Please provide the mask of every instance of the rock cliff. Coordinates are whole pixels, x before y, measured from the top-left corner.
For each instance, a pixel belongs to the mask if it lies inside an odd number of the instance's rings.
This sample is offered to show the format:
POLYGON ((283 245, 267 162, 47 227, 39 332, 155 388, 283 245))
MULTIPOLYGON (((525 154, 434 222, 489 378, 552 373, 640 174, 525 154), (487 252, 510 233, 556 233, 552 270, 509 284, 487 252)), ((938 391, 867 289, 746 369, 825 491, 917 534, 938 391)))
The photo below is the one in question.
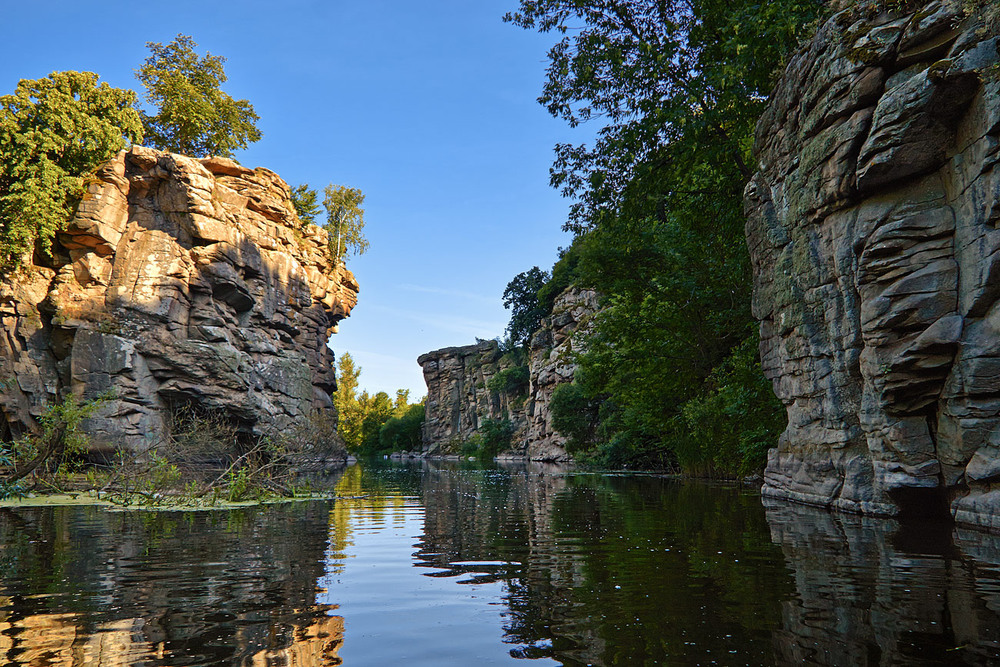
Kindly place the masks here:
POLYGON ((889 3, 847 3, 790 62, 757 129, 758 172, 747 187, 747 236, 755 272, 753 309, 761 324, 763 367, 788 410, 789 425, 766 464, 764 494, 846 510, 880 514, 949 511, 962 522, 1000 528, 1000 191, 1000 75, 997 37, 986 31, 982 14, 968 11, 974 3, 937 1, 893 4, 903 10, 879 11, 889 3))
POLYGON ((332 353, 327 346, 330 331, 356 304, 358 287, 351 272, 334 266, 328 259, 326 231, 299 222, 290 203, 288 185, 268 169, 248 169, 224 158, 193 159, 137 146, 116 156, 92 179, 72 221, 58 237, 56 261, 48 266, 33 266, 0 288, 0 379, 0 429, 4 438, 23 433, 46 407, 68 391, 89 399, 110 391, 114 396, 84 425, 96 446, 125 446, 138 451, 154 446, 165 434, 167 412, 181 405, 224 416, 247 434, 286 430, 318 417, 332 423, 335 413, 330 396, 336 385, 332 353))
POLYGON ((431 454, 457 452, 461 445, 479 432, 480 424, 487 419, 501 420, 508 419, 517 427, 523 420, 523 407, 504 393, 491 388, 490 381, 501 371, 512 367, 513 363, 503 356, 496 340, 486 340, 470 346, 444 348, 421 355, 416 362, 421 365, 428 390, 425 406, 425 419, 422 432, 424 451, 431 454))
POLYGON ((558 385, 572 382, 576 370, 575 355, 586 350, 586 340, 599 306, 597 292, 571 287, 556 298, 552 314, 543 320, 541 327, 532 337, 530 344, 529 376, 530 382, 527 406, 527 429, 523 436, 526 454, 531 460, 546 461, 568 460, 565 447, 566 438, 552 428, 551 398, 558 385))
POLYGON ((573 354, 583 350, 586 335, 598 307, 598 298, 594 291, 570 288, 556 298, 551 316, 543 318, 540 329, 531 337, 527 367, 528 385, 526 395, 514 396, 494 387, 491 381, 501 372, 514 368, 514 361, 502 354, 496 341, 483 341, 472 346, 445 348, 418 357, 428 389, 423 437, 424 453, 456 452, 460 445, 478 433, 484 419, 509 420, 515 429, 512 453, 539 461, 562 461, 570 459, 564 448, 565 438, 552 429, 550 404, 553 392, 559 384, 572 381, 576 367, 573 354))

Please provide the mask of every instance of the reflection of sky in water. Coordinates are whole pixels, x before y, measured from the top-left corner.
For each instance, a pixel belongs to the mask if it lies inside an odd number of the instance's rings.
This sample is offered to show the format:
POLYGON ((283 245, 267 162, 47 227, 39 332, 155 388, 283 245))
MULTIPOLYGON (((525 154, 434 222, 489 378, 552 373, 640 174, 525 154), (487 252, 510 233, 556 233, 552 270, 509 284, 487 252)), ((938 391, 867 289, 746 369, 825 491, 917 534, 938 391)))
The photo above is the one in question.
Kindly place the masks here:
MULTIPOLYGON (((349 512, 349 538, 341 550, 331 545, 328 573, 322 582, 327 590, 319 595, 319 602, 338 605, 337 613, 345 617, 345 633, 340 655, 347 665, 394 665, 421 666, 483 664, 506 664, 516 662, 510 654, 511 646, 502 642, 504 621, 508 611, 503 604, 504 584, 499 578, 484 570, 496 569, 498 563, 472 564, 454 570, 413 566, 422 562, 414 552, 424 533, 424 509, 417 499, 409 498, 402 504, 373 508, 360 503, 349 512)), ((553 660, 533 664, 556 664, 553 660)))

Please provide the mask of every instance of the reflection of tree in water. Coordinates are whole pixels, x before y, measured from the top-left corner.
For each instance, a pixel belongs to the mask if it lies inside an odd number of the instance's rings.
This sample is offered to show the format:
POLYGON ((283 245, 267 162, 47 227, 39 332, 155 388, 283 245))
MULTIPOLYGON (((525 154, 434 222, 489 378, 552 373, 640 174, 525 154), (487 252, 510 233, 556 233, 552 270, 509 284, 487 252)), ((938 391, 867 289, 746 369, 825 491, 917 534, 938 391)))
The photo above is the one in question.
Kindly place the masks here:
POLYGON ((344 621, 316 603, 317 583, 324 572, 329 502, 203 512, 109 512, 95 507, 27 508, 0 511, 0 559, 4 574, 0 590, 0 654, 5 664, 100 665, 133 664, 336 665, 344 621))
POLYGON ((732 661, 737 650, 741 661, 765 665, 773 660, 769 633, 780 625, 779 595, 790 592, 792 583, 775 546, 771 544, 757 496, 733 488, 680 483, 659 478, 620 478, 591 475, 560 476, 530 468, 511 471, 426 472, 423 499, 427 509, 425 538, 419 554, 427 564, 458 574, 462 568, 448 565, 456 561, 503 561, 523 564, 498 568, 495 575, 506 583, 505 601, 510 611, 506 640, 518 646, 511 653, 519 657, 552 657, 566 664, 639 664, 645 662, 732 661))
POLYGON ((797 595, 782 604, 783 629, 775 635, 775 650, 781 661, 791 664, 839 664, 862 665, 901 664, 996 664, 1000 659, 1000 536, 954 528, 948 524, 903 525, 893 520, 832 513, 765 499, 772 538, 780 546, 795 575, 797 595))

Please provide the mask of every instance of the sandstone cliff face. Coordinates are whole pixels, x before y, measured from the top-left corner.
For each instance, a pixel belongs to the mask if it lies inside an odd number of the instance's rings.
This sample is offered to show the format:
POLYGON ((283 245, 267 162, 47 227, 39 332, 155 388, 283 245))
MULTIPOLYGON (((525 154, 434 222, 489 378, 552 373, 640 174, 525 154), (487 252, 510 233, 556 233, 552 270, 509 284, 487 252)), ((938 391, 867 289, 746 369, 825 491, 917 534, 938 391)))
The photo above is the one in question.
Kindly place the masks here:
POLYGON ((455 452, 462 443, 478 433, 484 419, 510 420, 515 429, 512 452, 536 461, 565 461, 570 459, 565 450, 565 438, 552 429, 550 405, 553 392, 559 384, 572 381, 576 366, 572 355, 584 350, 585 337, 598 307, 597 295, 593 291, 570 288, 555 299, 552 315, 543 319, 540 329, 531 338, 528 366, 529 385, 527 397, 513 397, 490 388, 490 381, 497 373, 512 367, 513 363, 502 355, 496 341, 484 341, 472 346, 447 348, 428 353, 418 358, 428 389, 423 437, 425 453, 455 452))
POLYGON ((287 429, 318 413, 335 419, 330 393, 336 388, 332 354, 326 345, 330 331, 356 304, 358 287, 350 271, 336 269, 326 257, 326 231, 312 225, 301 227, 289 200, 289 188, 277 175, 265 169, 249 170, 228 159, 213 158, 198 160, 136 146, 118 155, 96 175, 67 230, 58 236, 61 255, 55 268, 33 267, 27 275, 0 287, 0 379, 0 406, 5 437, 25 431, 46 406, 69 390, 88 399, 112 390, 114 397, 85 425, 96 445, 123 445, 139 451, 155 445, 164 434, 166 411, 183 404, 224 415, 247 433, 287 429))
POLYGON ((764 494, 853 511, 893 514, 912 508, 925 513, 946 505, 961 522, 1000 527, 1000 230, 1000 79, 997 37, 986 34, 978 17, 963 14, 964 3, 936 1, 902 13, 880 13, 861 2, 834 16, 790 63, 758 128, 759 171, 747 188, 747 235, 755 270, 754 311, 761 322, 763 366, 788 411, 789 426, 770 455, 765 475, 764 494))
POLYGON ((569 460, 565 449, 566 438, 552 428, 551 400, 555 389, 561 384, 572 382, 576 369, 574 355, 585 351, 587 336, 599 307, 597 292, 571 287, 555 299, 552 315, 544 319, 540 330, 533 335, 530 345, 531 350, 529 368, 530 383, 527 415, 528 427, 523 437, 526 455, 532 460, 545 461, 569 460))

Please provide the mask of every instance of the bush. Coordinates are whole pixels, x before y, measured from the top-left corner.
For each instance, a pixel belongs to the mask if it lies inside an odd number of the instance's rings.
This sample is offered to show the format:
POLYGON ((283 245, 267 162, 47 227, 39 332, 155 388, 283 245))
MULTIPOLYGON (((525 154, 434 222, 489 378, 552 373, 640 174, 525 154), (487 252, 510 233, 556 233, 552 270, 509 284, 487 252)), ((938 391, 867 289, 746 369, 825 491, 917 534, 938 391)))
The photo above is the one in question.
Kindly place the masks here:
POLYGON ((421 404, 416 404, 409 407, 401 417, 392 417, 383 424, 379 433, 379 448, 378 452, 411 451, 421 448, 422 442, 422 426, 425 416, 425 407, 421 404))
POLYGON ((515 366, 501 370, 494 375, 487 383, 487 388, 492 391, 502 393, 512 397, 526 394, 529 384, 529 368, 525 365, 520 366, 515 366))
POLYGON ((559 385, 554 391, 550 405, 553 428, 568 439, 566 445, 567 453, 580 452, 588 448, 594 439, 601 402, 588 396, 581 386, 575 383, 559 385))
POLYGON ((676 441, 677 459, 688 474, 717 477, 734 477, 760 472, 764 466, 768 449, 774 446, 786 424, 786 412, 774 395, 770 382, 763 375, 757 357, 757 338, 753 337, 742 344, 713 372, 710 379, 714 385, 706 394, 688 401, 682 407, 684 435, 676 441))

